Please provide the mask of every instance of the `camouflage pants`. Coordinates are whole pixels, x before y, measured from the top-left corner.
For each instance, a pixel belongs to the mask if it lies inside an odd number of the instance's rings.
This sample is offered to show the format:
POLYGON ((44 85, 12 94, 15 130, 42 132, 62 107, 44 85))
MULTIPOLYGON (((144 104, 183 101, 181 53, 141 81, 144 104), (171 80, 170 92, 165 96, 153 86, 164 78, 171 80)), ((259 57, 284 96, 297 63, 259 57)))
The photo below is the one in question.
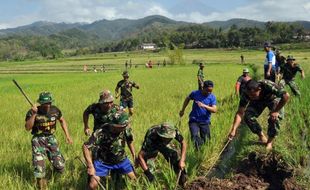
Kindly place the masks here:
MULTIPOLYGON (((245 111, 244 120, 245 122, 253 133, 258 134, 262 133, 262 129, 260 125, 257 120, 257 119, 258 118, 267 106, 269 108, 269 110, 273 110, 278 104, 279 103, 279 99, 275 99, 275 100, 268 102, 250 102, 250 104, 248 106, 245 111)), ((268 136, 272 138, 276 136, 280 127, 279 120, 278 118, 276 121, 271 120, 271 119, 269 116, 268 123, 268 133, 267 131, 268 136)))
POLYGON ((146 151, 145 154, 144 158, 147 163, 147 164, 150 169, 150 170, 154 170, 154 165, 153 161, 158 154, 160 152, 169 163, 176 173, 179 171, 179 167, 178 164, 180 159, 179 156, 178 152, 174 146, 173 144, 169 144, 166 146, 161 147, 157 150, 153 151, 146 151), (150 159, 151 162, 147 161, 150 159))
POLYGON ((282 79, 279 83, 281 86, 282 87, 284 88, 286 84, 288 85, 295 96, 300 96, 301 94, 297 85, 294 80, 288 80, 282 79))
POLYGON ((54 135, 42 136, 44 135, 34 135, 32 139, 32 154, 34 170, 34 174, 36 178, 44 178, 45 176, 45 172, 46 168, 44 159, 47 157, 49 159, 53 166, 56 171, 62 173, 64 170, 65 161, 58 147, 57 141, 54 135))

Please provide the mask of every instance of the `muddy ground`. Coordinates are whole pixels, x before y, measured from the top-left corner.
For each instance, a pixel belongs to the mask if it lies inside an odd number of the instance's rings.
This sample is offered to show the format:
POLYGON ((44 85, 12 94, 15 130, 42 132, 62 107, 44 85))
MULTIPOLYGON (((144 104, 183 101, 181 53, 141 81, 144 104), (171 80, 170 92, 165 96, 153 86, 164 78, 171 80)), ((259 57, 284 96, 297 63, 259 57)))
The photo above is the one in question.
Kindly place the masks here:
POLYGON ((266 190, 264 189, 273 190, 302 190, 307 188, 298 185, 293 175, 293 171, 283 160, 280 156, 274 153, 270 153, 267 155, 259 155, 254 152, 249 154, 249 156, 241 162, 235 172, 236 173, 232 178, 228 179, 224 179, 199 177, 195 180, 188 184, 185 189, 188 190, 205 190, 203 189, 212 190, 266 190))

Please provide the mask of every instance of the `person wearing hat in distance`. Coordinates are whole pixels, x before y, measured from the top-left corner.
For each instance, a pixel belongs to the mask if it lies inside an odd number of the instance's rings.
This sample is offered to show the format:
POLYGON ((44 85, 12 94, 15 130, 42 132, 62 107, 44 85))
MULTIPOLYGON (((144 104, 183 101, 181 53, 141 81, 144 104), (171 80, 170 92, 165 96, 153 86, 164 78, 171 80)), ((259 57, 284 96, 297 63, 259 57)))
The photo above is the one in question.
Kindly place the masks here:
POLYGON ((202 90, 197 90, 193 91, 188 95, 184 101, 181 111, 179 113, 180 117, 184 116, 184 111, 190 101, 193 100, 192 110, 189 116, 189 126, 191 135, 191 139, 192 139, 197 150, 206 142, 206 140, 211 138, 210 131, 211 117, 211 113, 217 113, 216 100, 216 96, 212 93, 214 85, 212 81, 208 80, 204 82, 202 90))
POLYGON ((249 70, 248 68, 244 68, 243 70, 243 74, 238 78, 236 83, 235 86, 235 95, 238 96, 240 95, 241 97, 241 95, 244 91, 245 89, 245 85, 247 81, 251 79, 251 77, 249 75, 249 70))
POLYGON ((282 71, 283 77, 282 75, 282 80, 280 81, 280 85, 283 87, 287 84, 290 88, 295 96, 300 96, 301 94, 297 85, 294 80, 297 73, 298 72, 302 73, 301 74, 302 79, 306 78, 303 70, 300 66, 299 64, 295 63, 295 58, 292 56, 288 56, 286 60, 287 60, 287 62, 283 67, 281 73, 282 71))
POLYGON ((157 125, 153 126, 147 130, 140 152, 138 154, 138 161, 144 172, 149 181, 152 182, 155 180, 155 176, 151 173, 148 162, 149 159, 155 159, 159 152, 160 152, 169 163, 174 170, 177 175, 181 169, 181 174, 179 182, 179 185, 184 186, 187 179, 185 168, 186 151, 187 147, 186 143, 183 137, 180 133, 178 129, 177 129, 171 124, 167 122, 157 125), (181 145, 181 153, 179 156, 177 149, 172 144, 173 139, 177 140, 181 145))
POLYGON ((281 51, 278 48, 275 52, 276 60, 276 76, 278 81, 280 81, 279 78, 280 80, 280 76, 282 72, 281 70, 283 70, 283 66, 285 65, 286 61, 286 60, 285 56, 283 56, 281 51))
POLYGON ((116 105, 112 102, 114 102, 114 98, 111 93, 110 91, 106 89, 99 93, 99 99, 98 103, 94 103, 90 105, 84 110, 83 115, 84 131, 85 135, 89 136, 92 133, 88 124, 89 119, 89 115, 92 114, 94 118, 94 131, 104 124, 109 123, 115 114, 120 111, 120 107, 116 105))
POLYGON ((59 147, 55 136, 54 135, 56 128, 56 121, 59 121, 63 130, 68 144, 72 144, 73 142, 68 131, 67 124, 63 116, 61 111, 56 106, 52 105, 53 100, 51 92, 41 92, 37 101, 41 105, 37 106, 35 105, 26 113, 26 120, 25 127, 28 132, 30 129, 33 136, 31 141, 32 143, 32 155, 34 170, 34 175, 37 181, 38 189, 47 189, 47 182, 45 178, 46 172, 45 173, 46 168, 44 158, 48 158, 55 170, 60 173, 63 173, 65 166, 65 160, 59 149, 59 147))
POLYGON ((132 89, 133 87, 137 89, 139 89, 139 85, 134 82, 129 80, 129 75, 128 71, 124 71, 122 74, 123 78, 123 80, 120 80, 117 84, 116 88, 115 89, 115 93, 116 99, 120 96, 120 106, 124 109, 126 109, 128 106, 130 116, 134 115, 133 114, 133 100, 132 89), (119 89, 121 89, 120 95, 119 94, 119 89))
POLYGON ((271 151, 273 141, 278 132, 280 127, 279 118, 279 113, 289 99, 289 94, 282 88, 280 86, 269 80, 264 80, 258 81, 251 79, 246 84, 245 89, 245 93, 241 94, 238 110, 235 115, 231 130, 229 136, 230 141, 233 139, 240 124, 243 119, 252 132, 258 136, 261 143, 266 144, 266 149, 271 151), (257 119, 263 112, 267 106, 270 111, 268 121, 268 140, 262 130, 262 126, 258 123, 257 119))
POLYGON ((275 76, 276 62, 276 58, 271 48, 271 43, 267 42, 265 42, 264 45, 264 49, 266 53, 266 55, 264 67, 264 79, 267 79, 273 81, 271 82, 275 82, 275 76))
POLYGON ((199 64, 199 69, 197 75, 198 85, 198 89, 201 90, 203 86, 204 77, 204 73, 203 72, 204 66, 202 62, 200 63, 199 64))
POLYGON ((87 172, 89 176, 88 181, 88 189, 97 189, 98 183, 100 180, 100 178, 104 178, 108 176, 110 172, 116 172, 120 174, 125 174, 132 180, 136 179, 133 167, 130 161, 127 156, 125 149, 126 143, 129 148, 134 161, 135 159, 135 150, 133 144, 133 139, 132 130, 130 126, 127 112, 121 111, 114 115, 112 120, 108 123, 94 131, 90 137, 87 142, 84 143, 82 148, 87 167, 87 172))

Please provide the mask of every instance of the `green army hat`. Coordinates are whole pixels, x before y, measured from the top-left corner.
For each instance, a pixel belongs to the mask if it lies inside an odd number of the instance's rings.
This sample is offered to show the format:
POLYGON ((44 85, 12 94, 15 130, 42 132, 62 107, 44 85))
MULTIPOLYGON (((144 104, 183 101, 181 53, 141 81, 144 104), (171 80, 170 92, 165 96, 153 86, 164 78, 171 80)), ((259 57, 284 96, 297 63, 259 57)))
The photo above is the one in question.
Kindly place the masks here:
POLYGON ((294 62, 295 58, 293 56, 289 55, 288 56, 286 60, 293 60, 294 62))
POLYGON ((168 122, 165 122, 161 124, 159 130, 157 130, 157 134, 161 137, 166 138, 175 138, 176 134, 176 130, 174 126, 172 126, 174 125, 168 122))
POLYGON ((52 94, 49 92, 43 92, 39 94, 39 97, 37 101, 40 105, 41 104, 52 103, 54 101, 52 97, 52 94))
POLYGON ((249 73, 249 69, 248 68, 244 68, 243 71, 243 73, 249 73))
POLYGON ((106 103, 113 102, 114 100, 114 98, 112 94, 109 90, 103 90, 103 91, 99 93, 99 98, 100 96, 99 101, 99 103, 106 103))
POLYGON ((121 112, 116 114, 112 124, 109 124, 110 128, 110 130, 114 133, 119 133, 125 130, 129 123, 129 117, 127 113, 125 112, 121 112))
POLYGON ((129 75, 128 71, 124 71, 122 74, 122 76, 127 77, 129 77, 129 75))

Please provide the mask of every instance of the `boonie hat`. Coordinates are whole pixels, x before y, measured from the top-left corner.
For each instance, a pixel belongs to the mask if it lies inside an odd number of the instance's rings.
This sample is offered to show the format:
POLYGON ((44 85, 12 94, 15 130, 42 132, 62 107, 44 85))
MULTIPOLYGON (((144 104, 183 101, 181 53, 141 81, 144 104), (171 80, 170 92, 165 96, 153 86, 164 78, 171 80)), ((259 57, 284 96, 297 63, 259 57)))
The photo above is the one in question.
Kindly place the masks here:
POLYGON ((130 77, 129 76, 129 75, 128 71, 124 71, 122 74, 122 76, 130 77))
POLYGON ((100 96, 99 101, 99 103, 104 103, 113 102, 114 100, 114 98, 109 90, 103 90, 103 91, 99 93, 99 98, 100 96))
POLYGON ((248 68, 244 68, 243 71, 243 73, 249 73, 249 69, 248 68))
POLYGON ((287 60, 295 60, 295 58, 294 57, 289 55, 287 58, 287 60))
POLYGON ((174 126, 173 125, 173 124, 166 122, 165 122, 161 124, 159 130, 158 128, 157 133, 160 137, 167 138, 175 138, 176 134, 176 130, 174 126))
POLYGON ((42 92, 42 94, 41 92, 37 101, 39 104, 43 104, 50 103, 54 101, 52 98, 52 94, 49 92, 42 92))

